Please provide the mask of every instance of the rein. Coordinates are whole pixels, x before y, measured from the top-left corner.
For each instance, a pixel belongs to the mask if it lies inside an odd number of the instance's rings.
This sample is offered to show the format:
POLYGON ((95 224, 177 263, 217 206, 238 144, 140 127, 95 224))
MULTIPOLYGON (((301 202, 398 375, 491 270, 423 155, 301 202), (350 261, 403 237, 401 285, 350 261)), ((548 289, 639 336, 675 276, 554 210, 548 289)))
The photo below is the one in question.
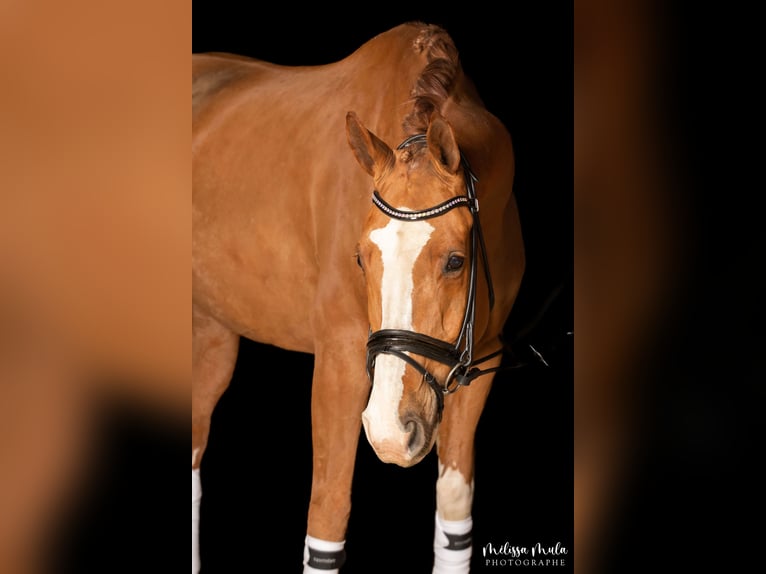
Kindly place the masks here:
MULTIPOLYGON (((466 187, 465 195, 456 196, 433 207, 417 211, 399 210, 387 203, 375 189, 371 202, 389 217, 404 221, 416 221, 438 217, 458 207, 465 207, 471 212, 473 223, 471 232, 470 270, 466 309, 459 334, 455 342, 451 343, 409 330, 391 329, 382 329, 369 334, 367 345, 367 375, 372 384, 376 356, 380 354, 392 355, 407 363, 419 372, 436 394, 439 416, 440 420, 444 406, 444 395, 452 393, 462 386, 467 386, 476 378, 500 370, 505 367, 481 369, 476 366, 502 354, 504 347, 477 360, 473 357, 477 270, 477 252, 481 255, 487 284, 490 309, 494 307, 495 297, 489 266, 489 261, 479 216, 479 203, 476 195, 475 184, 478 180, 464 156, 461 152, 461 162, 464 172, 466 187), (423 357, 442 363, 450 367, 449 373, 442 384, 412 355, 423 357)), ((401 150, 414 143, 426 142, 426 134, 416 134, 405 139, 397 148, 401 150)))

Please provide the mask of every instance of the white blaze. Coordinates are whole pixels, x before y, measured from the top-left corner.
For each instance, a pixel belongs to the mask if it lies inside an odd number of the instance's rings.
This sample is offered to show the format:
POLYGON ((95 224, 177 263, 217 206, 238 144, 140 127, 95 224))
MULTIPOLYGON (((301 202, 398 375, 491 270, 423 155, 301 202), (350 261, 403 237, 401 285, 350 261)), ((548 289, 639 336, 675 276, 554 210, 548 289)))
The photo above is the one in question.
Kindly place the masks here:
MULTIPOLYGON (((383 266, 381 285, 382 317, 381 329, 392 329, 413 330, 412 313, 413 271, 415 263, 434 230, 427 221, 402 221, 393 219, 384 227, 370 232, 370 240, 380 249, 383 266)), ((403 378, 406 363, 396 357, 382 354, 376 357, 373 389, 363 418, 368 439, 372 444, 384 440, 401 442, 406 449, 407 437, 399 419, 398 407, 403 393, 403 378)))

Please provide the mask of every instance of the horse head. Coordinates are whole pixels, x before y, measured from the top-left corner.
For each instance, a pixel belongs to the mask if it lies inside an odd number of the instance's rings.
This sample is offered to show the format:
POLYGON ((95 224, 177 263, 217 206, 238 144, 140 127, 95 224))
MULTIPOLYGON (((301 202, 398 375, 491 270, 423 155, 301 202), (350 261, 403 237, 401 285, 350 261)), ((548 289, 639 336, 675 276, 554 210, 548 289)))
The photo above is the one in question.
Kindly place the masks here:
POLYGON ((406 467, 419 463, 432 448, 441 416, 444 391, 449 391, 451 377, 460 368, 461 338, 472 336, 465 332, 475 272, 471 259, 476 256, 472 209, 465 195, 467 174, 451 125, 437 113, 432 117, 425 135, 414 136, 394 150, 363 125, 352 111, 347 116, 347 139, 358 163, 374 179, 374 198, 357 245, 357 260, 366 284, 368 316, 371 336, 368 345, 368 370, 372 383, 372 390, 362 419, 367 438, 380 460, 406 467))

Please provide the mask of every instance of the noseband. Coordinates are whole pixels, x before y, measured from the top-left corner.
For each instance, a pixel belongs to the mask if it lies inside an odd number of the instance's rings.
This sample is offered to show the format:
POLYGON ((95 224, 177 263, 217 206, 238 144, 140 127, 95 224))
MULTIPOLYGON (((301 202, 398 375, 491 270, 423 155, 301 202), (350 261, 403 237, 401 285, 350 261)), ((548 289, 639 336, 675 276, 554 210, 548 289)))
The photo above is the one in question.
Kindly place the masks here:
MULTIPOLYGON (((418 211, 404 211, 395 208, 383 200, 378 191, 374 191, 372 201, 383 213, 392 218, 404 221, 416 221, 438 217, 458 207, 467 207, 471 213, 473 220, 471 231, 470 272, 466 308, 461 328, 456 341, 452 343, 413 331, 396 329, 383 329, 370 333, 367 344, 367 374, 372 383, 376 357, 381 354, 392 355, 404 361, 422 374, 423 380, 429 384, 436 394, 439 419, 443 410, 445 395, 455 392, 460 386, 468 386, 473 379, 498 369, 482 370, 474 366, 500 354, 501 350, 476 360, 473 356, 477 271, 477 252, 481 254, 488 290, 490 309, 494 306, 494 294, 486 249, 479 216, 479 204, 475 190, 476 177, 471 170, 465 157, 461 153, 461 159, 466 185, 466 194, 454 197, 433 207, 418 211), (450 370, 443 383, 439 383, 434 375, 427 370, 414 356, 424 357, 447 365, 450 370)), ((396 149, 403 149, 414 143, 426 141, 426 134, 418 134, 405 139, 396 149)))

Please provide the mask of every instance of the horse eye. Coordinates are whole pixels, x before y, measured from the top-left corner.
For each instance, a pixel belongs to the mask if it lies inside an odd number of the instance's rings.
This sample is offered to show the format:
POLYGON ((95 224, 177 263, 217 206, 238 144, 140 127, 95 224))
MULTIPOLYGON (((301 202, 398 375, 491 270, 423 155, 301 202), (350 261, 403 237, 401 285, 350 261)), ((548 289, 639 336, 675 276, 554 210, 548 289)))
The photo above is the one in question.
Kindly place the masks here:
POLYGON ((461 256, 452 254, 449 258, 445 267, 445 272, 453 272, 458 270, 462 268, 465 259, 461 256))
POLYGON ((356 261, 358 266, 363 270, 363 267, 360 255, 357 252, 356 257, 356 261))

